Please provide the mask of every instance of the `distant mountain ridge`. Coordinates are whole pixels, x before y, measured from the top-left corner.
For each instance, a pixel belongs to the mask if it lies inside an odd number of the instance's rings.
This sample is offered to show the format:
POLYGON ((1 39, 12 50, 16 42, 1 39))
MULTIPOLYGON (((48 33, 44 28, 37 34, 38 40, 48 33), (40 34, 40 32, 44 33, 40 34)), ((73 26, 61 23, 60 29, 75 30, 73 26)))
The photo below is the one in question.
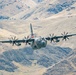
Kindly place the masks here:
MULTIPOLYGON (((7 0, 1 0, 0 3, 0 16, 4 16, 2 17, 0 17, 0 19, 4 19, 4 17, 9 17, 13 16, 25 10, 31 10, 29 9, 33 7, 37 4, 33 1, 31 0, 9 0, 11 1, 7 0)), ((6 19, 7 18, 5 18, 5 19, 6 19)))
POLYGON ((76 0, 64 0, 66 1, 60 0, 10 0, 12 1, 6 0, 8 1, 4 0, 0 2, 0 19, 9 19, 7 18, 14 19, 21 19, 25 20, 29 18, 35 20, 42 18, 45 18, 50 17, 55 14, 57 14, 61 12, 67 8, 68 8, 75 3, 76 3, 76 0), (31 13, 32 12, 34 13, 31 13))

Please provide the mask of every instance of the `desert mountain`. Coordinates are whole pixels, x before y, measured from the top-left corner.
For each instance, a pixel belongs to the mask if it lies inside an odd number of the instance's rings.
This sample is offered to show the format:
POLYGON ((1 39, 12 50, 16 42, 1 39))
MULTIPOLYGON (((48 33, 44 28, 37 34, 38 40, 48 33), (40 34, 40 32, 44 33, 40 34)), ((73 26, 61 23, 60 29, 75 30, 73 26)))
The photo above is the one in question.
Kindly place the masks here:
MULTIPOLYGON (((22 39, 30 34, 30 31, 29 24, 32 23, 34 32, 35 33, 39 36, 45 37, 50 35, 48 34, 61 35, 61 33, 68 32, 69 34, 76 33, 76 0, 0 0, 0 39, 2 40, 6 40, 11 37, 9 35, 16 36, 20 39, 22 39)), ((0 42, 0 74, 3 75, 75 75, 76 73, 76 36, 69 38, 69 40, 63 42, 61 38, 59 43, 50 43, 49 41, 47 47, 36 50, 33 50, 30 46, 26 46, 25 44, 19 47, 13 46, 12 46, 9 44, 1 44, 0 42)))

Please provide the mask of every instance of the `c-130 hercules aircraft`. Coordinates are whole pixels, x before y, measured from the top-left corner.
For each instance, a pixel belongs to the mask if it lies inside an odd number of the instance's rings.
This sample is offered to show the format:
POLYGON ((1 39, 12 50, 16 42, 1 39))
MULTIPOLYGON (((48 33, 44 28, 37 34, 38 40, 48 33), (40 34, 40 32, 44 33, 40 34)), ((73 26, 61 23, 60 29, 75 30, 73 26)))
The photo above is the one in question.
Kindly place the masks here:
POLYGON ((35 36, 34 32, 33 34, 32 24, 30 24, 31 35, 30 36, 26 38, 26 37, 23 39, 22 40, 16 39, 16 35, 15 37, 11 37, 11 39, 6 41, 0 41, 2 43, 9 43, 13 45, 11 46, 17 45, 15 46, 20 46, 22 44, 20 43, 25 43, 27 46, 27 44, 32 45, 30 46, 34 49, 39 49, 45 47, 46 47, 47 43, 47 41, 55 42, 59 42, 60 40, 58 39, 63 38, 61 39, 67 41, 65 40, 70 39, 67 37, 75 36, 76 34, 74 34, 68 35, 68 31, 67 33, 63 32, 65 33, 60 36, 54 36, 54 34, 51 35, 50 33, 50 36, 45 38, 43 37, 39 37, 35 36))

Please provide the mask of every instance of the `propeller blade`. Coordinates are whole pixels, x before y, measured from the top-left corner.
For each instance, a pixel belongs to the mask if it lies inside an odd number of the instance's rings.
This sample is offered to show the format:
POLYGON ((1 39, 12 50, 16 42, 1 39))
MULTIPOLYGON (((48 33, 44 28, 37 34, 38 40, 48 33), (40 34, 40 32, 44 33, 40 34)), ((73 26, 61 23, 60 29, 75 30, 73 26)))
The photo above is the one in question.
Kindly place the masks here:
POLYGON ((54 34, 54 32, 52 35, 53 38, 54 34))
POLYGON ((65 31, 62 35, 62 33, 60 34, 64 37, 61 39, 67 41, 65 40, 69 39, 67 36, 68 32, 66 33, 65 31))
POLYGON ((53 34, 49 34, 52 38, 54 36, 54 32, 53 34))
POLYGON ((49 34, 50 36, 50 40, 51 42, 55 42, 53 38, 54 36, 54 32, 53 34, 49 34))
POLYGON ((14 46, 14 43, 12 43, 12 46, 14 46))
POLYGON ((64 36, 66 34, 64 31, 64 36))
POLYGON ((66 37, 61 40, 65 40, 65 42, 68 38, 69 41, 69 38, 67 37, 66 37))
POLYGON ((49 34, 50 36, 52 35, 50 34, 49 34))
POLYGON ((69 40, 68 36, 67 39, 69 40))
POLYGON ((68 33, 67 31, 66 36, 68 33))
POLYGON ((16 40, 16 36, 15 37, 14 35, 13 40, 16 40))
POLYGON ((23 38, 26 39, 26 37, 23 38))
POLYGON ((63 39, 66 41, 67 39, 68 38, 63 39))
POLYGON ((26 46, 28 43, 26 40, 28 38, 24 37, 25 43, 26 46))
POLYGON ((64 32, 60 34, 63 35, 67 35, 69 33, 67 32, 68 33, 64 32))
POLYGON ((11 41, 13 42, 11 42, 12 46, 16 45, 16 42, 15 41, 19 39, 15 37, 17 36, 12 37, 14 36, 11 36, 11 38, 7 38, 11 41))
POLYGON ((60 34, 63 35, 63 33, 60 34))

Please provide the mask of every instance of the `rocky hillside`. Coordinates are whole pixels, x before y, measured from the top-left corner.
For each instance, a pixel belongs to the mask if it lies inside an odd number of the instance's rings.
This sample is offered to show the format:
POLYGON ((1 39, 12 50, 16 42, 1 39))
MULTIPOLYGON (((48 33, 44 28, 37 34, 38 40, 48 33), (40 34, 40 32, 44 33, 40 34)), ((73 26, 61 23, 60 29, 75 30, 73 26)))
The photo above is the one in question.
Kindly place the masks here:
POLYGON ((36 3, 34 1, 30 0, 9 0, 11 1, 7 0, 0 0, 0 19, 7 19, 12 16, 16 15, 21 12, 29 10, 36 6, 36 3))
MULTIPOLYGON (((0 0, 0 40, 8 40, 9 37, 10 39, 10 35, 15 36, 16 36, 20 39, 22 39, 30 34, 30 29, 29 27, 30 23, 33 25, 34 33, 38 34, 38 36, 47 37, 51 34, 57 35, 61 35, 61 33, 67 32, 70 34, 76 33, 76 0, 9 0, 0 0)), ((48 42, 47 45, 47 47, 36 50, 33 50, 30 46, 23 44, 19 47, 15 46, 11 46, 10 44, 4 44, 0 43, 0 75, 75 75, 76 73, 76 36, 74 36, 70 38, 68 39, 70 40, 64 41, 63 42, 61 38, 59 43, 52 43, 48 42)))
POLYGON ((39 4, 34 8, 33 9, 28 11, 29 12, 25 14, 25 12, 18 13, 20 14, 18 16, 18 14, 10 18, 13 19, 21 19, 25 20, 29 18, 34 20, 38 20, 50 17, 59 13, 63 11, 64 10, 65 10, 70 7, 72 8, 69 9, 75 9, 75 7, 71 7, 74 3, 75 4, 76 1, 71 1, 73 0, 67 1, 68 0, 64 1, 60 1, 62 0, 57 1, 53 1, 47 0, 49 1, 44 1, 39 4))
POLYGON ((14 50, 6 51, 1 54, 0 55, 0 62, 1 66, 0 64, 0 70, 4 70, 10 72, 14 72, 16 68, 17 70, 18 67, 13 64, 13 60, 14 61, 21 64, 25 66, 31 66, 32 64, 37 65, 38 65, 48 68, 48 67, 53 65, 54 64, 55 64, 60 61, 67 57, 68 57, 73 53, 71 49, 69 48, 54 47, 49 45, 47 47, 39 50, 34 50, 29 47, 23 48, 24 49, 14 50), (33 63, 35 59, 35 61, 37 62, 33 63))
POLYGON ((48 69, 46 73, 42 74, 45 75, 75 75, 76 73, 76 50, 75 53, 68 57, 66 58, 68 59, 65 59, 62 61, 54 65, 48 69))
MULTIPOLYGON (((9 0, 5 1, 7 0, 4 0, 0 1, 0 19, 8 19, 8 18, 16 20, 14 19, 21 19, 25 20, 29 18, 35 20, 41 19, 44 18, 49 18, 47 17, 52 16, 61 12, 66 9, 70 7, 72 8, 70 9, 75 9, 75 7, 71 7, 74 3, 75 4, 76 1, 74 0, 64 0, 66 1, 58 0, 52 0, 54 1, 50 0, 11 0, 9 3, 9 0)), ((69 12, 69 9, 68 10, 69 12)))

